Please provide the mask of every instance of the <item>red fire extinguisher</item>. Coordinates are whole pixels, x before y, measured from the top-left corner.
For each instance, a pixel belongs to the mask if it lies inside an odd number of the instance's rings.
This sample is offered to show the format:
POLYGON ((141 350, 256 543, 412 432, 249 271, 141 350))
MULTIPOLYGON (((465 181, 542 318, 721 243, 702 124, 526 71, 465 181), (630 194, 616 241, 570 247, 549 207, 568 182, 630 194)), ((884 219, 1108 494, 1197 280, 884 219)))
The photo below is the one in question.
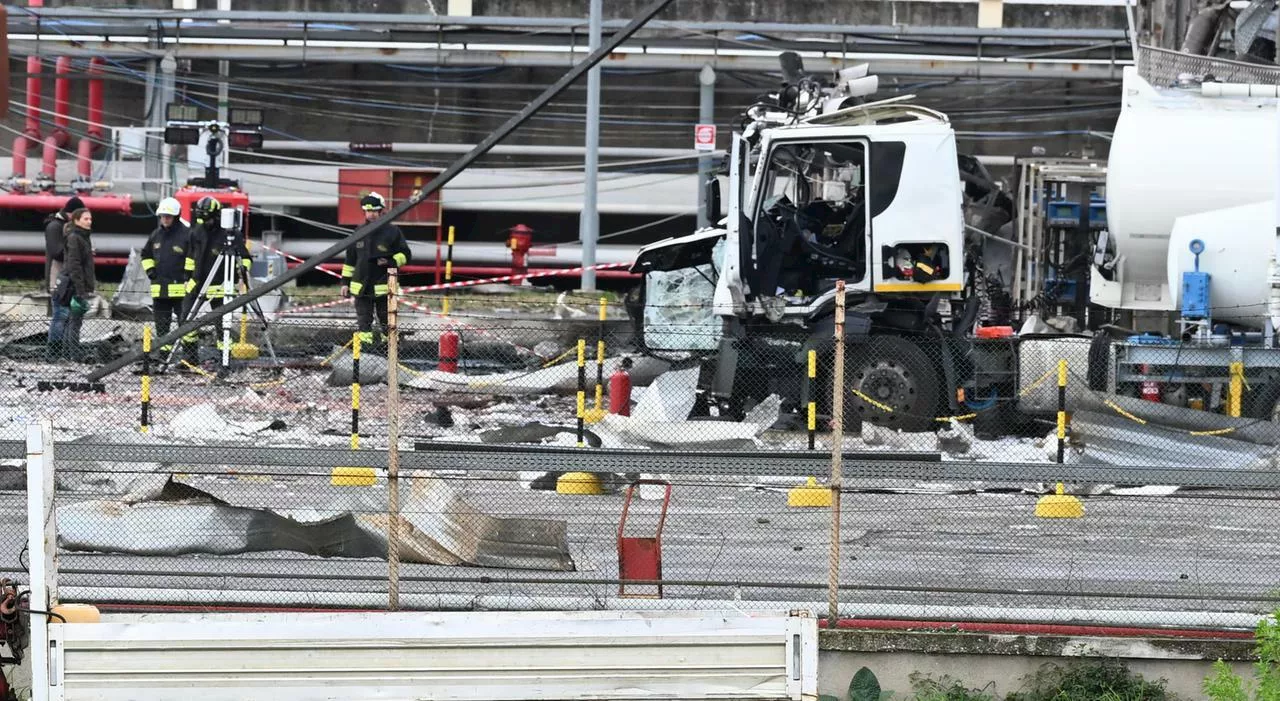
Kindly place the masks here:
POLYGON ((453 329, 447 329, 438 339, 438 370, 450 373, 456 373, 458 369, 460 337, 453 329))
MULTIPOLYGON (((1161 403, 1162 397, 1160 383, 1150 379, 1144 379, 1141 384, 1141 396, 1143 400, 1161 403)), ((1147 376, 1149 372, 1149 367, 1145 364, 1141 366, 1142 375, 1147 376)))
POLYGON ((631 380, 628 370, 632 365, 631 358, 624 358, 620 368, 609 377, 609 413, 624 416, 630 416, 631 390, 631 380))

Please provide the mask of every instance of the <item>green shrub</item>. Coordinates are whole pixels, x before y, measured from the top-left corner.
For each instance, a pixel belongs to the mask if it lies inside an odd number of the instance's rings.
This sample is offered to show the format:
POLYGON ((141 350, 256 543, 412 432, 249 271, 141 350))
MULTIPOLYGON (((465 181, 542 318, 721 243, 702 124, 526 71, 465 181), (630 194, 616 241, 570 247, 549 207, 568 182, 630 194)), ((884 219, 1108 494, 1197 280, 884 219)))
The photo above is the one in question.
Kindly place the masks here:
POLYGON ((1097 662, 1083 663, 1062 666, 1053 664, 1045 665, 1024 680, 1023 689, 1008 695, 1005 701, 1173 701, 1177 697, 1166 690, 1164 681, 1154 682, 1132 673, 1124 663, 1118 660, 1109 659, 1097 662))
POLYGON ((982 689, 970 689, 957 680, 944 676, 935 680, 931 676, 914 673, 909 676, 915 701, 997 701, 996 697, 990 689, 994 686, 994 681, 982 689))
POLYGON ((1256 679, 1252 682, 1247 682, 1233 672, 1225 662, 1218 660, 1213 666, 1213 675, 1204 681, 1203 690, 1212 701, 1280 701, 1280 620, 1280 610, 1270 616, 1260 621, 1255 631, 1255 652, 1258 658, 1254 665, 1256 679))

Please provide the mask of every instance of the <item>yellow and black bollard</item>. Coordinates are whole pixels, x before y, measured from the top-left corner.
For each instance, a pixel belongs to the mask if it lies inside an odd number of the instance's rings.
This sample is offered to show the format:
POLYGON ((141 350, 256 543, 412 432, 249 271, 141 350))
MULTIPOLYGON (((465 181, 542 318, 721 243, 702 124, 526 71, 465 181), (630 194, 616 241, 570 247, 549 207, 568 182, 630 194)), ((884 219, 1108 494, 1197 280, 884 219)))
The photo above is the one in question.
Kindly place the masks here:
MULTIPOLYGON (((453 249, 455 241, 455 226, 450 226, 448 230, 444 280, 446 285, 452 281, 452 263, 453 249)), ((442 303, 442 316, 448 316, 450 312, 450 301, 448 291, 446 287, 442 303)))
POLYGON ((1242 396, 1244 381, 1244 374, 1243 363, 1238 361, 1230 363, 1229 370, 1229 374, 1230 380, 1229 385, 1228 412, 1231 417, 1239 418, 1242 413, 1242 396))
POLYGON ((1064 460, 1067 421, 1066 406, 1067 360, 1060 360, 1058 366, 1058 399, 1057 422, 1057 463, 1062 464, 1064 460))
POLYGON ((585 339, 579 338, 577 346, 577 358, 578 388, 576 397, 577 411, 577 447, 585 447, 585 413, 586 409, 585 402, 585 339))
POLYGON ((351 398, 351 425, 350 446, 352 450, 357 450, 359 446, 359 418, 360 396, 360 373, 361 339, 358 331, 353 337, 352 348, 352 375, 351 398))
MULTIPOLYGON (((1046 495, 1037 500, 1034 511, 1036 518, 1082 518, 1084 514, 1082 501, 1077 497, 1065 493, 1065 485, 1059 481, 1053 494, 1046 495)), ((1057 456, 1057 463, 1063 463, 1067 426, 1066 397, 1067 360, 1060 360, 1058 366, 1057 456)))
MULTIPOLYGON (((359 437, 360 381, 360 367, 361 345, 360 331, 353 336, 352 347, 351 426, 350 447, 353 451, 359 449, 359 437)), ((373 486, 376 482, 376 471, 371 467, 334 467, 331 472, 331 485, 336 486, 345 486, 350 487, 373 486)))
POLYGON ((142 361, 142 371, 140 397, 141 401, 140 414, 140 432, 147 433, 150 427, 150 396, 151 384, 150 367, 151 345, 151 327, 144 325, 142 343, 143 350, 142 361))
POLYGON ((595 391, 595 410, 600 413, 604 411, 602 406, 604 383, 604 371, 605 347, 604 332, 607 313, 607 298, 601 297, 599 301, 599 320, 597 336, 597 354, 596 358, 597 372, 595 391))
POLYGON ((808 358, 809 400, 807 408, 808 450, 814 450, 816 443, 816 403, 813 398, 816 387, 817 351, 812 349, 808 351, 808 358))

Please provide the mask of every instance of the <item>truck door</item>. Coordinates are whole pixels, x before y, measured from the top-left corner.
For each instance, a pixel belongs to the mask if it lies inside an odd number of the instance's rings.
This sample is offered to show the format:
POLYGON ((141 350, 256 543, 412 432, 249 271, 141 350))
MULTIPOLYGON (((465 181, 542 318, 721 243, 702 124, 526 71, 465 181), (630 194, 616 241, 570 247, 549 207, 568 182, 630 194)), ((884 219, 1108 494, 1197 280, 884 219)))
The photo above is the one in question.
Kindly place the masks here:
POLYGON ((742 272, 744 265, 750 265, 751 238, 742 234, 751 231, 750 221, 744 214, 750 210, 743 205, 749 191, 747 180, 752 176, 749 162, 751 149, 743 136, 735 131, 731 142, 727 229, 725 254, 713 296, 713 312, 719 317, 735 317, 745 313, 746 308, 742 272))
POLYGON ((749 284, 761 297, 785 297, 789 304, 804 304, 830 293, 838 280, 845 280, 851 289, 865 288, 869 284, 868 263, 870 216, 867 197, 868 145, 861 139, 789 140, 767 141, 762 148, 767 155, 757 175, 752 219, 753 245, 749 284))

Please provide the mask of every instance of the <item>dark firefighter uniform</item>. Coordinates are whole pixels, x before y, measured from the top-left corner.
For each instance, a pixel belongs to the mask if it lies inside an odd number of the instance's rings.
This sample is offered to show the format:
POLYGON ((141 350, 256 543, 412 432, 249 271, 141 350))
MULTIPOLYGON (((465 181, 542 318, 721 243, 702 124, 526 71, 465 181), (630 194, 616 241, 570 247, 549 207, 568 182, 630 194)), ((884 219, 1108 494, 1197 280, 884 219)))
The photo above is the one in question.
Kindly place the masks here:
POLYGON ((373 331, 373 320, 375 311, 383 334, 387 328, 388 268, 403 267, 410 259, 410 248, 401 230, 391 222, 379 228, 367 238, 348 249, 342 272, 343 283, 355 299, 358 327, 362 344, 374 344, 376 340, 373 331))
MULTIPOLYGON (((155 326, 158 336, 164 336, 170 331, 172 318, 180 317, 188 290, 188 284, 195 272, 196 262, 192 254, 192 235, 188 227, 176 215, 168 227, 161 225, 150 235, 142 250, 141 259, 143 269, 151 280, 150 290, 153 303, 155 326)), ((168 345, 161 350, 169 350, 168 345)))
MULTIPOLYGON (((183 313, 187 318, 200 302, 200 287, 208 281, 203 297, 209 301, 209 311, 222 307, 224 297, 223 278, 221 271, 209 282, 209 276, 214 270, 223 251, 237 256, 246 278, 252 265, 243 229, 236 230, 232 239, 230 250, 225 250, 227 232, 221 226, 221 202, 211 197, 203 197, 193 205, 192 214, 195 224, 192 230, 192 256, 196 262, 196 272, 192 282, 192 292, 188 295, 183 313)), ((194 343, 199 339, 196 333, 184 337, 184 343, 194 343)), ((222 340, 220 335, 216 343, 221 349, 222 340)), ((235 280, 239 281, 241 276, 237 272, 235 280)))

